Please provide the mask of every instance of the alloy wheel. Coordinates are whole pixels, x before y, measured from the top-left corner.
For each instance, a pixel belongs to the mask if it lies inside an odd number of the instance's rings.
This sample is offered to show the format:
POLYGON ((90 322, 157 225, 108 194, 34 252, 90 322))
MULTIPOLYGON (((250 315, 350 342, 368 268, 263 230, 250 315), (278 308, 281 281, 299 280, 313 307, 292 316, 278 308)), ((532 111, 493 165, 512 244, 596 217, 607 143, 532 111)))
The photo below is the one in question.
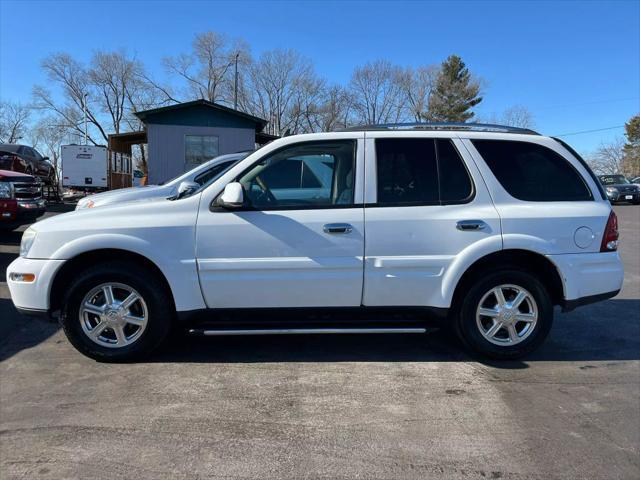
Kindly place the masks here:
POLYGON ((538 308, 534 297, 525 289, 519 286, 511 284, 503 284, 489 290, 480 300, 476 313, 476 323, 480 332, 485 339, 493 344, 501 346, 512 346, 520 343, 530 336, 536 326, 538 319, 538 308))
POLYGON ((79 311, 79 318, 83 331, 89 339, 101 346, 109 348, 122 348, 130 345, 139 339, 146 328, 148 323, 148 308, 143 298, 136 290, 129 286, 121 283, 104 283, 91 290, 82 300, 79 311))

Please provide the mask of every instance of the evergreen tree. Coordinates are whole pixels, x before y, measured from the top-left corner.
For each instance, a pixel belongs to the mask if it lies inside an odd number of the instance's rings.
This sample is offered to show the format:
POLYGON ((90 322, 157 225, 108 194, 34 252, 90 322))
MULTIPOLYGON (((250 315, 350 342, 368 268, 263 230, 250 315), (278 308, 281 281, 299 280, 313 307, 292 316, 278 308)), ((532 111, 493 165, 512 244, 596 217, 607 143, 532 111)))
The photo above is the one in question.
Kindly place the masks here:
POLYGON ((637 114, 628 121, 625 125, 625 131, 627 139, 627 142, 624 146, 624 152, 623 169, 626 174, 632 178, 640 175, 640 114, 637 114))
POLYGON ((443 122, 465 122, 471 119, 475 114, 470 109, 482 101, 480 94, 480 85, 477 79, 473 78, 465 64, 459 56, 451 54, 442 64, 441 69, 436 80, 435 87, 429 99, 429 110, 425 115, 430 121, 443 122))

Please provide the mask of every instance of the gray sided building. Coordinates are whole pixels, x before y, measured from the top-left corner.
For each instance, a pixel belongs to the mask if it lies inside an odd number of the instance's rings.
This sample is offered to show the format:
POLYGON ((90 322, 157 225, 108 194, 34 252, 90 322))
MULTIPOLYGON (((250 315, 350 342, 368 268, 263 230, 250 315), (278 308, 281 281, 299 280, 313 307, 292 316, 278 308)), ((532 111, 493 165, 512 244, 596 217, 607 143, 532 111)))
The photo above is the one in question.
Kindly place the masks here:
POLYGON ((148 184, 155 184, 164 182, 216 156, 255 149, 257 145, 263 144, 276 137, 261 133, 268 121, 204 100, 188 102, 134 113, 145 125, 147 145, 148 184))

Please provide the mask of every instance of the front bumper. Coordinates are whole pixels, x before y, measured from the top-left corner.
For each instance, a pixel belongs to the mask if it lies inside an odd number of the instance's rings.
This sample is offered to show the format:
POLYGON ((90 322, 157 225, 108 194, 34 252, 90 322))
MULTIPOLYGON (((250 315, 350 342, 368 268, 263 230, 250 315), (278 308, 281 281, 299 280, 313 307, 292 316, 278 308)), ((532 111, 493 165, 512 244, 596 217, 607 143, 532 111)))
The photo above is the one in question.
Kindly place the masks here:
POLYGON ((12 228, 31 223, 44 214, 46 209, 45 201, 43 199, 33 200, 15 200, 4 200, 0 201, 0 227, 12 228))
POLYGON ((640 192, 619 192, 621 193, 617 194, 615 199, 610 199, 610 201, 615 202, 640 202, 640 192))
POLYGON ((594 253, 550 255, 546 257, 554 263, 562 278, 564 289, 564 309, 569 310, 587 304, 607 299, 615 295, 621 290, 624 277, 624 268, 618 252, 609 252, 605 253, 594 253))
POLYGON ((50 311, 50 293, 53 280, 60 267, 64 264, 65 260, 36 259, 29 259, 18 257, 8 267, 6 273, 7 284, 10 291, 12 301, 17 309, 26 313, 33 312, 38 312, 42 314, 50 311), (29 273, 35 275, 35 280, 31 282, 14 281, 12 274, 19 274, 29 273))

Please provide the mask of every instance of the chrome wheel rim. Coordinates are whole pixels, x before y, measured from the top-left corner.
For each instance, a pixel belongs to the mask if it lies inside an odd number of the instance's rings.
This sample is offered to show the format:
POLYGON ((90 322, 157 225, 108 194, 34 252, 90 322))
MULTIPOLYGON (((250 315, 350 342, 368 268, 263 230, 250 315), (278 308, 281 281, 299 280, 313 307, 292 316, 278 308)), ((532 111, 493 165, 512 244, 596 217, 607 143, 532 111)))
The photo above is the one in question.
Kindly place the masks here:
POLYGON ((504 284, 491 289, 484 295, 479 303, 476 314, 477 327, 484 338, 491 343, 500 346, 512 346, 522 342, 531 335, 535 328, 538 320, 538 308, 534 297, 525 289, 519 286, 511 284, 504 284))
POLYGON ((134 289, 127 285, 119 283, 104 283, 92 289, 83 299, 79 311, 79 318, 82 329, 89 339, 99 345, 109 348, 121 348, 131 345, 139 339, 147 327, 148 319, 148 308, 142 296, 134 289))

